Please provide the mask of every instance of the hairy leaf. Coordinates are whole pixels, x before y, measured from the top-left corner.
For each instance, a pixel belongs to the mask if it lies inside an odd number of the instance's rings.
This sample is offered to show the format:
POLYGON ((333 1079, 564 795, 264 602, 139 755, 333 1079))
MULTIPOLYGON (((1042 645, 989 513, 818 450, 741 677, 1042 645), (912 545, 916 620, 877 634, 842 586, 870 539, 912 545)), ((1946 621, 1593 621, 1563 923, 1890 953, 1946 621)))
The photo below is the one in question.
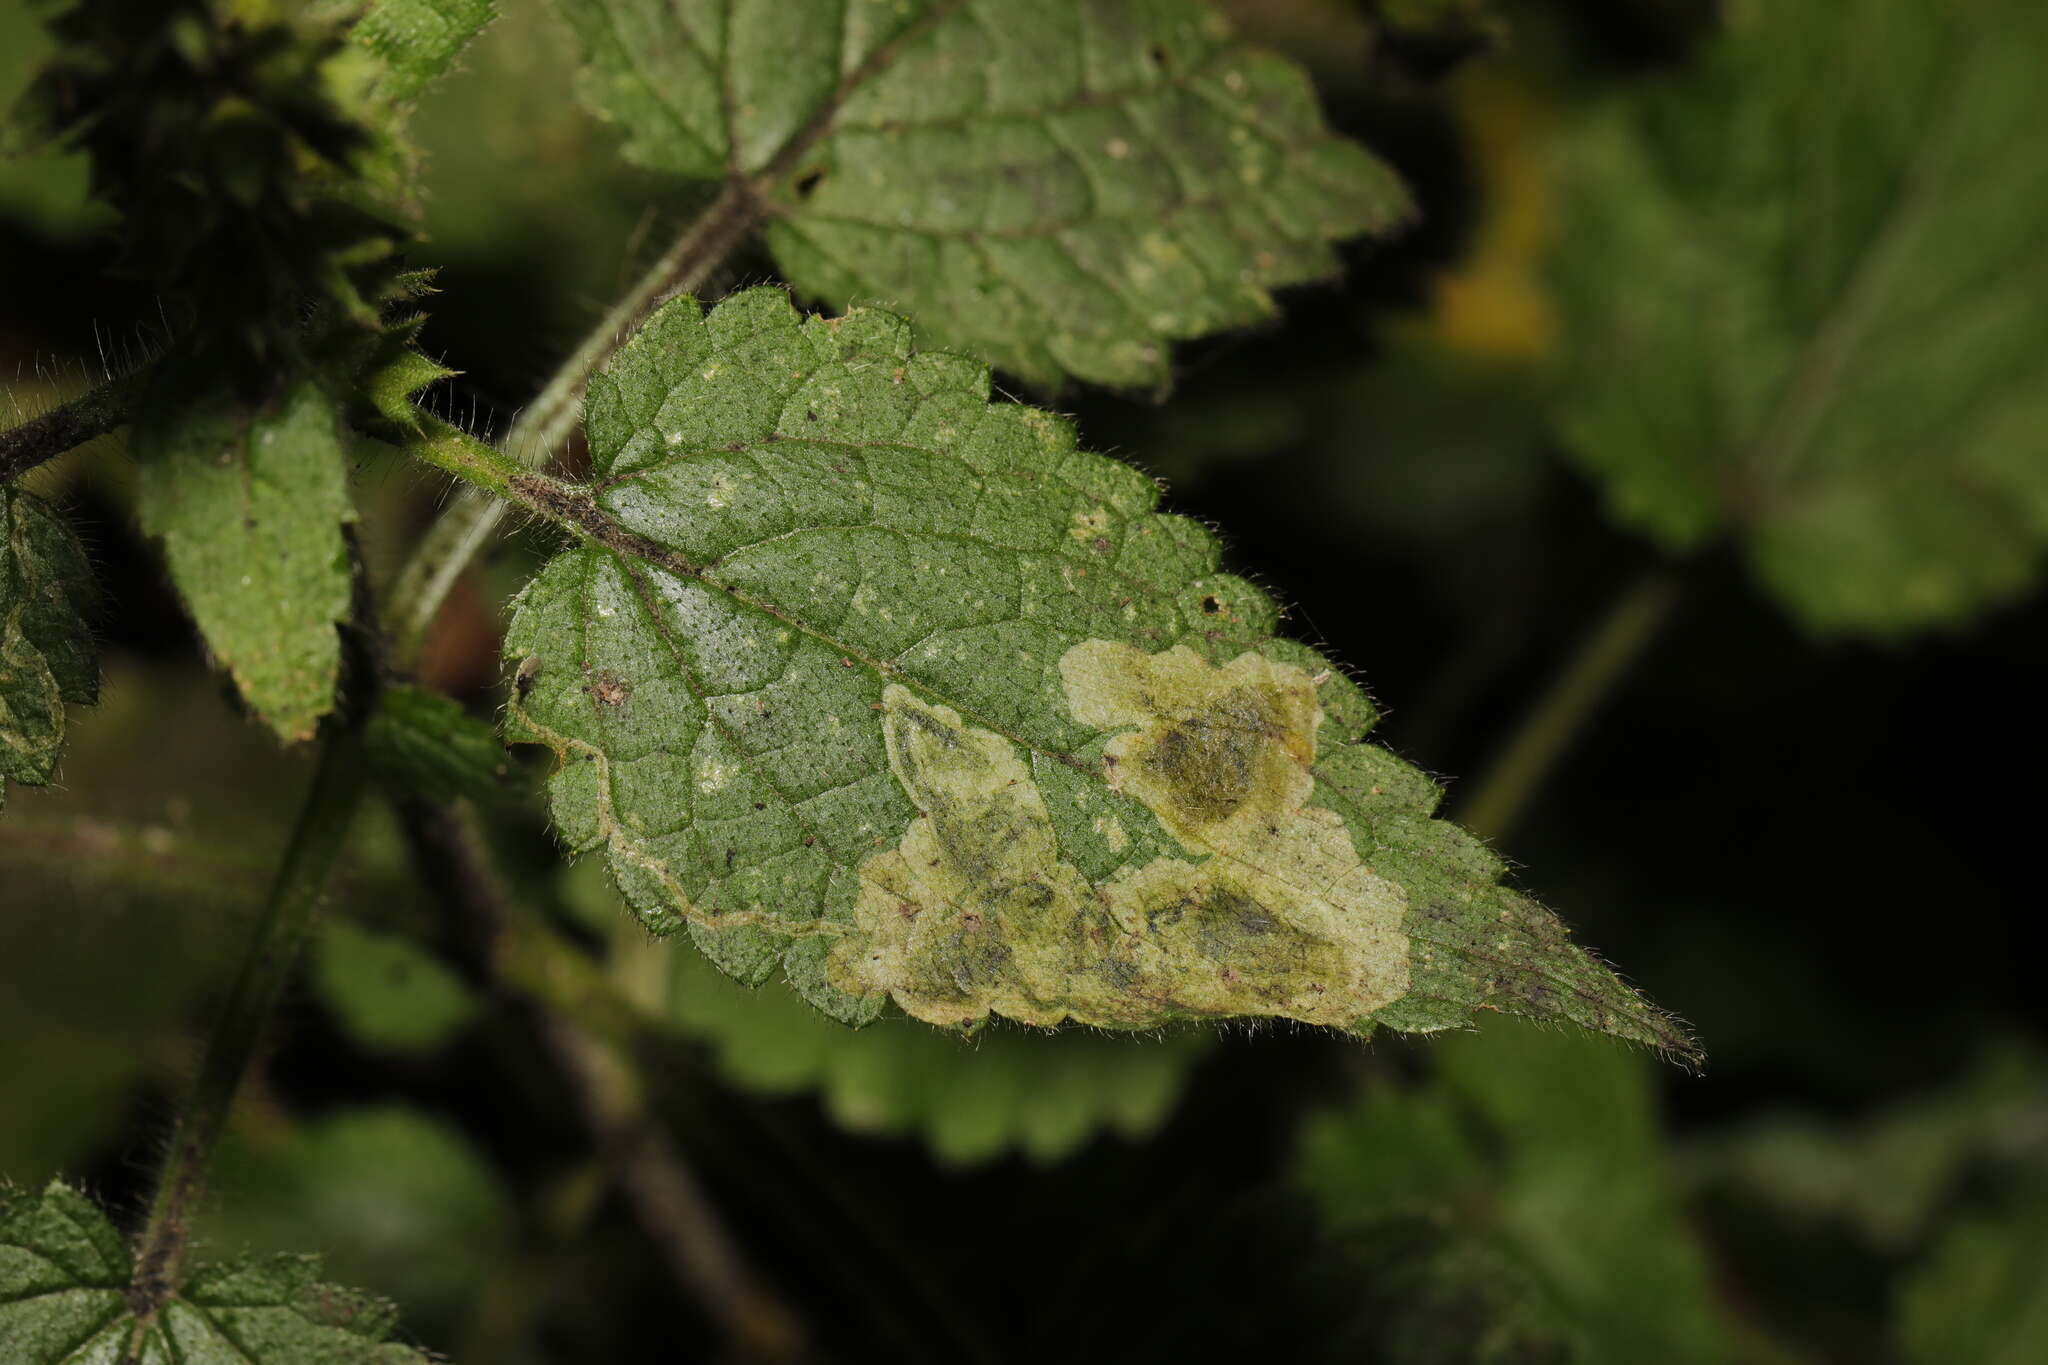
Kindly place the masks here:
POLYGON ((318 1281, 315 1263, 303 1257, 200 1267, 158 1312, 138 1319, 126 1299, 132 1269, 129 1251, 105 1217, 82 1194, 54 1183, 39 1196, 0 1187, 0 1336, 10 1360, 32 1365, 135 1359, 149 1365, 425 1365, 425 1355, 386 1339, 394 1326, 390 1309, 376 1299, 318 1281))
POLYGON ((1577 368, 1563 414, 1568 438, 1621 517, 1679 550, 1733 535, 1772 594, 1812 628, 1894 635, 1960 617, 2026 589, 2048 548, 2048 253, 2048 162, 2033 147, 2048 110, 2039 54, 2048 48, 2048 10, 2030 0, 1938 5, 1920 0, 1851 0, 1837 5, 1750 5, 1689 81, 1652 88, 1593 122, 1577 143, 1559 270, 1577 368))
POLYGON ((320 716, 332 708, 341 652, 335 623, 348 613, 351 576, 343 525, 353 519, 334 407, 315 385, 302 383, 266 412, 227 404, 157 414, 137 425, 133 447, 142 467, 139 504, 145 531, 163 538, 168 567, 209 648, 230 673, 250 706, 286 741, 310 738, 320 716))
POLYGON ((627 155, 662 171, 747 183, 773 213, 766 240, 797 288, 836 304, 878 298, 903 307, 938 344, 965 347, 1036 383, 1068 375, 1125 386, 1164 382, 1171 342, 1260 319, 1274 311, 1269 289, 1334 274, 1333 240, 1388 229, 1406 215, 1405 193, 1381 161, 1326 129, 1305 76, 1276 56, 1232 45, 1222 18, 1196 0, 924 0, 884 6, 861 0, 764 0, 680 5, 661 0, 554 0, 584 46, 586 97, 627 132, 627 155))
POLYGON ((351 39, 375 59, 377 70, 371 85, 376 98, 393 105, 410 105, 451 69, 464 48, 496 17, 495 0, 374 0, 351 27, 351 39))
POLYGON ((839 1026, 783 991, 746 989, 720 976, 694 952, 664 943, 647 949, 665 958, 668 1014, 684 1031, 710 1045, 726 1079, 768 1094, 815 1093, 832 1119, 850 1132, 919 1136, 941 1162, 976 1165, 1017 1151, 1038 1162, 1057 1162, 1105 1131, 1129 1138, 1147 1137, 1169 1116, 1194 1065, 1211 1042, 1208 1033, 1182 1030, 1154 1038, 1130 1038, 1077 1029, 1041 1036, 1013 1028, 988 1030, 966 1042, 901 1019, 885 1019, 857 1032, 839 1026))
POLYGON ((1445 1029, 1488 1007, 1571 1021, 1680 1051, 1685 1035, 1575 945, 1550 912, 1497 884, 1502 863, 1456 826, 1430 819, 1438 789, 1365 736, 1376 716, 1361 688, 1314 650, 1276 635, 1279 613, 1261 590, 1219 569, 1216 539, 1195 523, 1157 512, 1158 488, 1130 466, 1076 449, 1071 427, 1042 410, 989 402, 989 371, 963 356, 914 350, 907 322, 881 310, 802 322, 779 290, 752 289, 705 315, 687 298, 664 307, 592 384, 585 423, 596 476, 587 490, 522 475, 513 491, 591 538, 550 562, 520 595, 506 648, 520 662, 507 734, 554 748, 553 815, 573 850, 602 850, 632 907, 655 932, 688 931, 726 971, 754 983, 782 968, 807 999, 844 1021, 870 1020, 887 999, 929 1022, 969 1027, 994 1012, 1027 1023, 1142 1028, 1181 1018, 1276 1016, 1347 1028, 1445 1029))
MULTIPOLYGON (((10 486, 0 486, 0 778, 41 785, 52 778, 63 741, 66 702, 92 704, 98 696, 98 664, 85 614, 94 593, 91 569, 81 545, 56 512, 36 497, 10 486)), ((0 779, 0 805, 4 805, 6 783, 0 779)))
POLYGON ((1351 1237, 1373 1266, 1394 1271, 1404 1299, 1390 1306, 1390 1331, 1418 1344, 1400 1357, 1449 1362, 1508 1358, 1605 1362, 1720 1362, 1735 1358, 1726 1324, 1716 1308, 1703 1249, 1686 1227, 1658 1138, 1648 1068, 1635 1056, 1521 1025, 1442 1041, 1430 1050, 1435 1081, 1415 1087, 1373 1086, 1347 1108, 1316 1115, 1305 1130, 1295 1179, 1316 1201, 1330 1228, 1351 1237), (1488 1355, 1486 1333, 1517 1339, 1525 1354, 1488 1355), (1381 1259, 1389 1244, 1410 1250, 1414 1266, 1385 1265, 1381 1259))

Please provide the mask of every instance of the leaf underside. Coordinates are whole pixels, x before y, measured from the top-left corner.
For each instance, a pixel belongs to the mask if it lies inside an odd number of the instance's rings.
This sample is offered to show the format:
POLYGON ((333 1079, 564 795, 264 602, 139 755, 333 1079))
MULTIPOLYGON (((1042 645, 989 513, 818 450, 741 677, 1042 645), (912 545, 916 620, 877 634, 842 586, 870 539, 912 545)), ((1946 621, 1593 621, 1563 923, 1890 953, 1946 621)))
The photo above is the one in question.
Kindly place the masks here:
POLYGON ((144 529, 164 541, 167 565, 212 655, 229 671, 246 702, 286 741, 306 739, 333 703, 341 650, 335 624, 348 613, 351 576, 343 524, 353 520, 336 412, 316 385, 304 381, 269 412, 252 412, 230 404, 176 412, 138 425, 133 445, 142 469, 140 508, 144 529))
POLYGON ((623 127, 628 157, 686 178, 746 180, 773 210, 766 242, 797 289, 837 306, 879 299, 912 315, 925 338, 971 351, 1036 384, 1071 376, 1116 385, 1163 385, 1172 342, 1270 317, 1272 289, 1336 274, 1332 241, 1392 228, 1407 215, 1406 193, 1382 161, 1326 128, 1306 76, 1279 57, 1234 45, 1220 16, 1196 0, 912 0, 738 0, 677 4, 662 0, 554 0, 584 47, 583 93, 596 110, 623 127))
POLYGON ((604 535, 554 558, 519 595, 506 649, 520 664, 506 733, 553 747, 552 813, 573 851, 601 851, 633 909, 658 934, 683 928, 726 971, 751 983, 781 971, 812 1004, 849 1023, 870 1020, 888 1000, 931 1023, 970 1028, 993 1012, 1028 1023, 1147 1028, 1180 1018, 1281 1017, 1351 1029, 1456 1027, 1482 1007, 1566 1020, 1685 1053, 1685 1035, 1579 948, 1543 908, 1497 884, 1503 865, 1473 837, 1429 815, 1440 795, 1428 778, 1364 739, 1376 715, 1361 689, 1314 650, 1274 634, 1279 613, 1257 587, 1219 570, 1217 540, 1195 522, 1157 512, 1158 488, 1130 466, 1076 449, 1070 425, 1030 406, 990 402, 988 369, 959 355, 915 350, 907 322, 880 310, 802 321, 779 290, 751 289, 705 315, 687 298, 665 306, 592 383, 585 420, 604 535))
MULTIPOLYGON (((92 596, 91 570, 81 544, 53 509, 35 497, 12 487, 0 487, 0 778, 39 785, 48 783, 54 774, 63 739, 66 703, 89 704, 97 700, 98 667, 90 631, 84 618, 92 596)), ((4 804, 5 782, 0 780, 0 804, 4 804)))
POLYGON ((135 1360, 141 1365, 423 1365, 428 1358, 410 1347, 387 1341, 394 1315, 382 1301, 317 1281, 316 1265, 308 1258, 287 1256, 266 1261, 201 1267, 146 1325, 131 1312, 126 1296, 132 1271, 128 1249, 104 1216, 83 1194, 54 1183, 39 1196, 0 1186, 0 1335, 9 1360, 28 1365, 135 1360))
POLYGON ((1688 81, 1647 90, 1592 122, 1575 143, 1557 280, 1570 322, 1575 370, 1563 413, 1569 440, 1620 516, 1679 550, 1733 532, 1762 583, 1792 613, 1814 629, 1894 635, 1961 617, 2028 589, 2048 548, 2048 209, 2048 162, 2034 146, 2048 113, 2039 55, 2048 48, 2048 10, 2031 0, 1936 5, 1921 0, 1858 0, 1835 5, 1762 4, 1712 49, 1688 81))

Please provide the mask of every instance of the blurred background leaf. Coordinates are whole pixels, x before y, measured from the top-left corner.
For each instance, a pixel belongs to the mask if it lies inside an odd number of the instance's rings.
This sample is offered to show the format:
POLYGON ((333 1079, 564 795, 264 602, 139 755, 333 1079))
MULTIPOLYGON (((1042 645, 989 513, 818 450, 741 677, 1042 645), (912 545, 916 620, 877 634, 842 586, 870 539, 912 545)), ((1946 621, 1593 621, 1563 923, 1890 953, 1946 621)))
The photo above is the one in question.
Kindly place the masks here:
POLYGON ((461 1132, 445 1121, 404 1106, 380 1105, 335 1111, 300 1124, 260 1118, 242 1123, 219 1156, 214 1207, 196 1235, 217 1254, 269 1254, 318 1245, 326 1275, 393 1300, 407 1333, 440 1339, 461 1319, 511 1244, 515 1215, 496 1172, 461 1132))
POLYGON ((2029 0, 1947 5, 1917 0, 1852 0, 1827 6, 1769 3, 1732 6, 1730 29, 1683 79, 1651 82, 1588 118, 1568 148, 1570 185, 1556 269, 1569 320, 1571 380, 1561 419, 1574 454, 1602 484, 1614 515, 1677 551, 1733 535, 1764 587, 1809 628, 1892 636, 1961 619, 2027 590, 2048 547, 2048 263, 2048 163, 2031 136, 2048 117, 2039 56, 2048 46, 2048 11, 2029 0))
POLYGON ((1347 1108, 1316 1115, 1305 1126, 1297 1178, 1333 1228, 1348 1234, 1367 1265, 1388 1265, 1415 1296, 1389 1303, 1410 1360, 1556 1359, 1590 1362, 1725 1361, 1734 1357, 1734 1336, 1716 1300, 1704 1248, 1688 1225, 1662 1143, 1647 1059, 1620 1048, 1583 1046, 1577 1038, 1502 1020, 1478 1034, 1445 1037, 1429 1047, 1430 1083, 1409 1087, 1373 1086, 1347 1108))

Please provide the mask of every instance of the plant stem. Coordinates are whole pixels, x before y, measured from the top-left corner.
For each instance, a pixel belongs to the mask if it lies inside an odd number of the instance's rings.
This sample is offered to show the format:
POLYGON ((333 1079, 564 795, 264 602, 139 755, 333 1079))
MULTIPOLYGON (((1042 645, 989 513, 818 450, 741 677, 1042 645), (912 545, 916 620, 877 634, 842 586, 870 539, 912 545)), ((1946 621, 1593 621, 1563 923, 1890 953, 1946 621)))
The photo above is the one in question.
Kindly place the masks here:
MULTIPOLYGON (((656 308, 673 296, 697 289, 765 217, 765 204, 750 181, 734 180, 628 291, 561 366, 507 433, 502 448, 528 469, 545 469, 576 427, 583 395, 591 377, 656 308)), ((467 488, 449 504, 406 564, 393 588, 386 616, 395 661, 409 665, 460 573, 493 532, 507 509, 503 501, 467 488)))
POLYGON ((51 459, 131 421, 149 377, 147 368, 111 381, 0 434, 0 483, 8 482, 51 459))
POLYGON ((179 1288, 181 1268, 212 1155, 243 1077, 309 931, 331 873, 340 855, 366 780, 365 762, 354 730, 331 720, 324 734, 316 771, 245 957, 208 1039, 198 1078, 181 1114, 137 1248, 135 1270, 128 1293, 131 1308, 143 1319, 153 1315, 179 1288))
MULTIPOLYGON (((627 1045, 637 1020, 608 1020, 596 1032, 551 1005, 564 983, 517 980, 506 969, 507 944, 527 921, 513 911, 473 829, 460 811, 408 797, 397 804, 415 864, 447 912, 458 957, 471 979, 491 993, 510 1016, 528 1032, 567 1084, 594 1148, 675 1282, 727 1334, 739 1359, 792 1363, 811 1355, 803 1323, 753 1268, 698 1181, 650 1111, 627 1045)), ((541 976, 573 979, 590 973, 580 954, 559 946, 541 976)), ((586 991, 570 987, 587 1013, 586 991)))
POLYGON ((1670 570, 1662 567, 1647 572, 1615 600, 1601 620, 1589 631, 1492 760, 1480 770, 1485 774, 1458 813, 1458 821, 1488 840, 1501 840, 1516 826, 1528 804, 1579 731, 1669 619, 1680 595, 1678 580, 1670 570))

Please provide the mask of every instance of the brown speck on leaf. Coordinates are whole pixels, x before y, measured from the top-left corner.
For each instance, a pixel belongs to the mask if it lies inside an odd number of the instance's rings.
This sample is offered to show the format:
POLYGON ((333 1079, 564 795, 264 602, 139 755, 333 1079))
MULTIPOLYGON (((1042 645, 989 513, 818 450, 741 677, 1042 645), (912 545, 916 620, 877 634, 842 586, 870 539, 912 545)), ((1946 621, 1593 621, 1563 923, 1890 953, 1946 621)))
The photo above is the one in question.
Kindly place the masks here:
POLYGON ((1204 614, 1215 615, 1223 612, 1224 606, 1220 598, 1213 594, 1203 596, 1200 602, 1200 609, 1204 614))
POLYGON ((1112 547, 1112 543, 1108 537, 1097 536, 1091 543, 1093 549, 1099 553, 1108 553, 1112 547))
POLYGON ((631 690, 630 685, 610 671, 600 671, 592 676, 590 684, 583 690, 600 704, 610 707, 616 707, 624 704, 630 696, 631 690))
POLYGON ((756 802, 752 803, 752 808, 757 811, 765 810, 765 802, 756 802))
POLYGON ((843 667, 851 668, 857 666, 857 661, 850 657, 842 657, 841 663, 843 667))

